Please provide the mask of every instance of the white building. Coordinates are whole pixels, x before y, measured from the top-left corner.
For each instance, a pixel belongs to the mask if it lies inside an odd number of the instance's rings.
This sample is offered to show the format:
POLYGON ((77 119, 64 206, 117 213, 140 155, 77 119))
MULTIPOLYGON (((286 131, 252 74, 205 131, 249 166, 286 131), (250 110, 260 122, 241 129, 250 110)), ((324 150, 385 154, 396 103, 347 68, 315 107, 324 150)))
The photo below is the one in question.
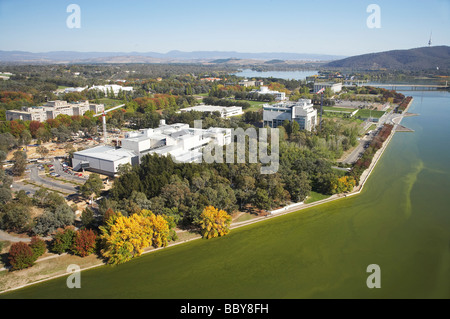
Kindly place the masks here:
POLYGON ((296 121, 300 125, 300 129, 311 131, 314 129, 318 122, 317 115, 317 111, 309 99, 301 99, 296 102, 283 102, 271 105, 266 103, 263 107, 263 116, 264 126, 275 128, 282 125, 285 120, 291 121, 296 121))
POLYGON ((89 87, 87 86, 85 87, 68 87, 64 89, 64 93, 80 93, 87 89, 89 87))
POLYGON ((230 117, 244 114, 242 107, 235 106, 227 107, 220 106, 202 105, 198 105, 196 106, 180 109, 179 113, 189 112, 191 111, 206 112, 211 113, 215 112, 219 112, 222 118, 228 118, 230 117))
POLYGON ((333 93, 338 93, 341 91, 342 91, 343 84, 341 83, 337 83, 321 82, 318 82, 314 83, 314 93, 316 93, 322 89, 330 88, 333 93))
POLYGON ((231 129, 217 128, 204 129, 190 128, 188 124, 180 124, 166 125, 163 121, 158 128, 152 129, 145 129, 133 132, 126 133, 125 138, 120 141, 121 147, 117 148, 109 146, 99 146, 86 150, 74 153, 72 161, 74 170, 87 169, 107 175, 113 176, 117 173, 117 169, 120 164, 128 163, 134 165, 140 163, 142 157, 148 154, 157 154, 161 156, 172 156, 175 162, 191 163, 202 159, 202 149, 209 144, 213 144, 221 146, 227 145, 232 142, 232 136, 231 129))
POLYGON ((276 101, 283 101, 287 99, 286 96, 287 95, 283 92, 268 90, 270 89, 266 86, 261 86, 259 90, 254 90, 250 92, 253 93, 257 93, 262 95, 265 94, 269 94, 274 96, 276 101))
POLYGON ((57 100, 55 101, 50 101, 42 106, 36 107, 23 107, 22 110, 7 110, 5 115, 7 120, 12 120, 35 121, 44 122, 49 119, 55 119, 58 115, 62 114, 70 116, 78 115, 80 116, 84 115, 87 111, 91 111, 95 114, 97 114, 104 111, 104 104, 91 104, 87 101, 74 102, 70 103, 65 101, 57 100))
POLYGON ((112 90, 115 96, 116 95, 121 91, 128 92, 133 92, 133 87, 125 87, 120 85, 114 84, 110 84, 112 85, 94 86, 88 89, 91 90, 95 89, 101 91, 106 95, 112 90))

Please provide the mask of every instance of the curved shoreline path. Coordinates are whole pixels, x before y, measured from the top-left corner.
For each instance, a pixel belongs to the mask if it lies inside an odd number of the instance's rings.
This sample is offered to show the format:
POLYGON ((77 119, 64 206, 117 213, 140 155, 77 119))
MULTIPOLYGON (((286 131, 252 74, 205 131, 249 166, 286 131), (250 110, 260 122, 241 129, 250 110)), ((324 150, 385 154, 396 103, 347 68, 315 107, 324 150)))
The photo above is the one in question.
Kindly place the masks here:
MULTIPOLYGON (((383 145, 375 154, 369 168, 363 172, 360 178, 360 185, 356 187, 352 192, 345 194, 337 194, 333 195, 328 198, 308 204, 299 203, 281 208, 276 210, 276 213, 272 213, 269 215, 231 224, 230 229, 235 229, 280 216, 301 211, 305 209, 317 206, 344 198, 353 196, 361 193, 366 183, 381 157, 392 139, 396 132, 396 128, 401 122, 413 100, 410 103, 403 113, 390 119, 395 125, 390 135, 383 144, 383 145)), ((43 282, 60 277, 67 276, 70 274, 64 273, 20 286, 1 291, 0 294, 12 291, 43 282)), ((192 238, 170 244, 166 247, 170 247, 186 243, 194 240, 201 239, 201 236, 197 236, 192 238)), ((80 270, 82 271, 106 265, 103 262, 98 264, 85 267, 80 270)), ((144 251, 142 255, 155 252, 165 248, 158 248, 156 249, 152 248, 144 251)), ((56 256, 51 258, 56 258, 60 256, 56 256)), ((45 259, 39 260, 37 262, 44 260, 45 259)), ((45 260, 49 259, 48 256, 45 260)))

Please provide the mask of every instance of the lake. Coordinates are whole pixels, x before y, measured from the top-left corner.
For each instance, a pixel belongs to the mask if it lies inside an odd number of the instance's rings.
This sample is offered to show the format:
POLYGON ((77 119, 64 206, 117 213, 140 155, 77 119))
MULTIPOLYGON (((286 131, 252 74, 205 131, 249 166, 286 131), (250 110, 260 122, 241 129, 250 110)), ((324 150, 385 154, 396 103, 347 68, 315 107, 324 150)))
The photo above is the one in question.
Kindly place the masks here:
POLYGON ((250 69, 246 69, 239 72, 233 74, 235 75, 248 78, 267 78, 271 77, 275 78, 279 78, 287 80, 305 80, 308 76, 318 75, 318 71, 266 71, 262 72, 254 71, 250 69))
POLYGON ((198 240, 152 253, 115 267, 105 266, 81 273, 81 289, 67 289, 66 278, 57 279, 0 296, 0 298, 281 298, 450 298, 450 93, 433 91, 425 92, 403 92, 415 98, 409 111, 421 116, 404 118, 402 125, 415 129, 415 133, 396 133, 360 195, 336 201, 234 230, 226 237, 210 240, 198 240), (369 289, 365 283, 368 277, 367 266, 377 264, 381 270, 381 289, 369 289))

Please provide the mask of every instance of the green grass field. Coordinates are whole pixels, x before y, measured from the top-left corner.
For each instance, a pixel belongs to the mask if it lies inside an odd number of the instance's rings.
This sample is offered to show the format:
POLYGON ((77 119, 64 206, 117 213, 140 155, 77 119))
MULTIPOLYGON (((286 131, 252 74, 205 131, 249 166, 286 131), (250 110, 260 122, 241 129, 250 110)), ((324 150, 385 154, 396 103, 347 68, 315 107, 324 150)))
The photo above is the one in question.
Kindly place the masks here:
POLYGON ((374 118, 380 118, 386 113, 383 111, 377 111, 364 109, 360 109, 355 115, 356 117, 367 118, 371 117, 374 118))

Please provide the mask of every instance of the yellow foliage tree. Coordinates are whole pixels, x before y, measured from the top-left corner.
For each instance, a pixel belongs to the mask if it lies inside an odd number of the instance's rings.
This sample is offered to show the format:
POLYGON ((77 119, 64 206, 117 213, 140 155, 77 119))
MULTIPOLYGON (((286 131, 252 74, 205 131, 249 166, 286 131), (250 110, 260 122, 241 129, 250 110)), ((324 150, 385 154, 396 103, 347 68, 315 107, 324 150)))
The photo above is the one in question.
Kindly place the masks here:
POLYGON ((127 217, 119 213, 112 216, 106 221, 106 225, 99 227, 102 233, 100 237, 103 245, 102 255, 108 259, 108 263, 113 264, 120 264, 128 261, 135 257, 139 256, 143 253, 144 249, 151 246, 159 247, 167 245, 169 230, 168 222, 161 216, 154 215, 151 211, 144 210, 139 213, 127 217))
POLYGON ((162 247, 166 247, 168 243, 168 239, 170 234, 170 229, 169 224, 165 217, 165 216, 153 214, 150 210, 142 210, 142 214, 149 217, 153 233, 152 239, 152 243, 153 247, 157 248, 162 247))
POLYGON ((347 176, 344 176, 336 180, 338 181, 334 184, 333 185, 333 189, 334 193, 352 192, 350 191, 352 191, 356 184, 355 178, 347 176))
POLYGON ((200 216, 200 220, 199 224, 201 228, 201 233, 204 238, 208 239, 216 237, 223 236, 229 233, 230 231, 229 227, 231 223, 231 216, 226 212, 218 209, 212 206, 207 206, 203 211, 200 216))

